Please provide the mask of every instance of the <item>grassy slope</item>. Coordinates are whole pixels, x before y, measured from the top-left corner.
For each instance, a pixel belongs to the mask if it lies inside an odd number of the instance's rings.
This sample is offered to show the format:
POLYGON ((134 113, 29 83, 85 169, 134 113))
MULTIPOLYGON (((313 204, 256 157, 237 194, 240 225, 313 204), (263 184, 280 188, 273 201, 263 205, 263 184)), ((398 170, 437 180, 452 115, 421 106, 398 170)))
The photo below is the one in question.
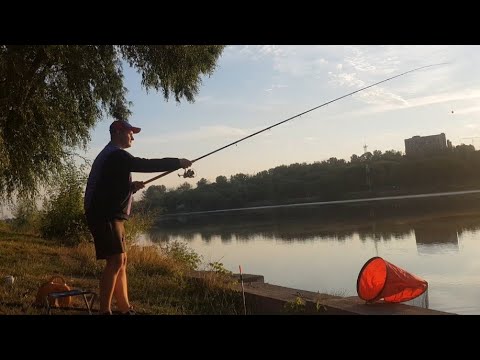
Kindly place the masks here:
MULTIPOLYGON (((32 306, 39 287, 53 275, 61 275, 70 287, 94 290, 98 295, 98 281, 104 262, 95 260, 93 244, 82 244, 75 247, 65 247, 32 235, 13 233, 4 226, 0 228, 0 314, 6 315, 17 314, 44 314, 46 310, 32 306), (13 286, 7 285, 2 279, 8 275, 12 275, 16 278, 13 286)), ((189 270, 185 264, 153 248, 145 248, 131 247, 128 251, 128 268, 130 299, 139 313, 154 314, 237 314, 242 312, 241 296, 232 290, 228 282, 215 280, 210 283, 200 285, 187 277, 189 270)), ((84 308, 81 297, 75 297, 71 306, 78 308, 84 308)), ((72 310, 60 311, 55 313, 68 314, 86 314, 85 311, 72 310)), ((98 309, 98 301, 94 304, 94 309, 98 309)))

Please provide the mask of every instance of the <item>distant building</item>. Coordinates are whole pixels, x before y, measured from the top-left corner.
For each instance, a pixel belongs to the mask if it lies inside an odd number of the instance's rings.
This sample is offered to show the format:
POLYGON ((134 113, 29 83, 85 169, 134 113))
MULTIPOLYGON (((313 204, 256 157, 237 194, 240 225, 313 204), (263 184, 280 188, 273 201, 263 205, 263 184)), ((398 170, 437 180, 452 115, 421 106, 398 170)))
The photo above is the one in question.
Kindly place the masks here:
POLYGON ((405 152, 407 156, 419 156, 432 154, 442 152, 447 149, 447 142, 445 134, 442 133, 437 135, 423 136, 415 136, 411 138, 405 140, 405 152))

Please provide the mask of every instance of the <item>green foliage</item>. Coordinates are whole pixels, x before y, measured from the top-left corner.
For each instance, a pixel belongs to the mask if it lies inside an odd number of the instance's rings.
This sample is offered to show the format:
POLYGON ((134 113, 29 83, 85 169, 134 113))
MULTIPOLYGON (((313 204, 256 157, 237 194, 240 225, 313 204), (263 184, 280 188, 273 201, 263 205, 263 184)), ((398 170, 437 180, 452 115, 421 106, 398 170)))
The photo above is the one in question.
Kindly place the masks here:
POLYGON ((166 187, 163 185, 153 185, 149 187, 148 187, 142 196, 142 199, 148 198, 149 199, 161 199, 161 197, 165 195, 167 191, 166 187))
POLYGON ((223 263, 216 261, 214 262, 212 262, 208 263, 208 270, 213 271, 219 274, 226 275, 231 275, 232 273, 232 272, 225 268, 223 263))
POLYGON ((48 238, 54 238, 63 243, 70 244, 77 244, 83 241, 90 239, 90 235, 84 214, 83 203, 83 190, 86 179, 84 174, 81 170, 77 170, 73 165, 67 166, 57 184, 49 189, 48 194, 45 201, 40 230, 43 237, 48 238))
POLYGON ((50 185, 53 178, 60 174, 69 155, 79 147, 85 148, 89 140, 89 132, 100 119, 107 115, 119 119, 127 119, 130 114, 129 103, 126 98, 127 90, 124 85, 123 65, 127 64, 133 67, 141 74, 143 87, 147 90, 152 89, 162 92, 166 101, 172 95, 178 103, 183 98, 192 103, 204 76, 212 74, 224 46, 218 45, 0 45, 0 197, 10 198, 16 193, 31 197, 36 195, 41 185, 50 185))
POLYGON ((228 181, 226 177, 224 176, 217 176, 216 179, 216 184, 220 185, 223 184, 227 184, 228 181))
POLYGON ((180 185, 177 187, 177 191, 182 192, 186 192, 192 189, 192 187, 188 182, 184 182, 184 183, 180 185))
POLYGON ((461 144, 453 148, 453 151, 460 154, 464 156, 469 153, 475 152, 475 147, 472 145, 461 144))
POLYGON ((154 212, 157 216, 163 214, 166 210, 163 204, 165 195, 166 195, 167 191, 166 187, 163 185, 153 185, 148 187, 142 195, 141 201, 136 201, 133 210, 133 214, 135 217, 136 212, 144 212, 142 213, 154 212))
POLYGON ((193 249, 189 248, 187 244, 183 242, 175 241, 164 245, 163 244, 163 249, 167 255, 172 257, 174 259, 186 264, 188 268, 192 270, 196 270, 202 261, 202 257, 196 253, 193 249))
POLYGON ((41 220, 41 214, 36 205, 34 199, 26 198, 20 198, 18 200, 13 214, 14 218, 12 225, 17 231, 31 233, 38 233, 40 228, 41 220))
POLYGON ((294 300, 290 301, 287 301, 284 305, 284 311, 288 313, 301 313, 305 312, 306 308, 306 303, 301 297, 297 296, 294 300))
POLYGON ((135 211, 129 219, 129 220, 125 222, 125 234, 127 243, 133 243, 138 240, 139 236, 143 233, 147 232, 152 226, 154 222, 155 217, 157 216, 157 212, 153 210, 148 211, 144 209, 138 210, 140 211, 135 211))
POLYGON ((197 187, 200 187, 208 185, 208 183, 209 183, 207 179, 203 178, 201 178, 197 183, 197 187))
POLYGON ((329 311, 328 310, 328 308, 319 301, 321 300, 317 300, 315 304, 315 308, 317 312, 321 313, 329 311))

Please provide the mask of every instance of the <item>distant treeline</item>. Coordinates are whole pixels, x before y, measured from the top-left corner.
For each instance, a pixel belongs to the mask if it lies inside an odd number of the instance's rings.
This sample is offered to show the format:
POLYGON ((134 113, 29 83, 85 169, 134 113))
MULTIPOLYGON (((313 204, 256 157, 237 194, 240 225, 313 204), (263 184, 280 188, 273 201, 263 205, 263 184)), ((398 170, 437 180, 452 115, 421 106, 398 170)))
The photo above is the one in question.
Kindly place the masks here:
POLYGON ((220 176, 212 183, 201 177, 195 188, 186 182, 175 189, 168 189, 163 185, 153 185, 146 190, 141 200, 136 203, 136 210, 153 210, 161 214, 181 212, 213 210, 254 206, 282 204, 301 202, 340 200, 376 196, 400 195, 424 192, 465 190, 480 188, 480 153, 471 145, 462 144, 437 154, 426 157, 409 157, 396 150, 367 152, 360 156, 352 155, 350 161, 334 158, 310 164, 300 163, 280 166, 251 175, 240 173, 230 177, 220 176))

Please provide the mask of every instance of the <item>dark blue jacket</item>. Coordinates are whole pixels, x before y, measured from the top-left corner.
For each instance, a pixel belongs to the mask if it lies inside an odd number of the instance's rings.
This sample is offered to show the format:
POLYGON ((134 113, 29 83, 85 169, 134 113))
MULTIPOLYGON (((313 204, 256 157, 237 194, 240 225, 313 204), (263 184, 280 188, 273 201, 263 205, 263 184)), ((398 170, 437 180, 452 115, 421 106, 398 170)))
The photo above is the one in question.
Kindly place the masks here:
POLYGON ((99 153, 94 162, 88 180, 85 195, 84 203, 85 213, 89 219, 107 220, 111 220, 115 218, 127 220, 129 218, 132 199, 131 182, 131 172, 158 172, 175 170, 181 168, 179 158, 147 159, 135 157, 126 151, 110 143, 99 153))

